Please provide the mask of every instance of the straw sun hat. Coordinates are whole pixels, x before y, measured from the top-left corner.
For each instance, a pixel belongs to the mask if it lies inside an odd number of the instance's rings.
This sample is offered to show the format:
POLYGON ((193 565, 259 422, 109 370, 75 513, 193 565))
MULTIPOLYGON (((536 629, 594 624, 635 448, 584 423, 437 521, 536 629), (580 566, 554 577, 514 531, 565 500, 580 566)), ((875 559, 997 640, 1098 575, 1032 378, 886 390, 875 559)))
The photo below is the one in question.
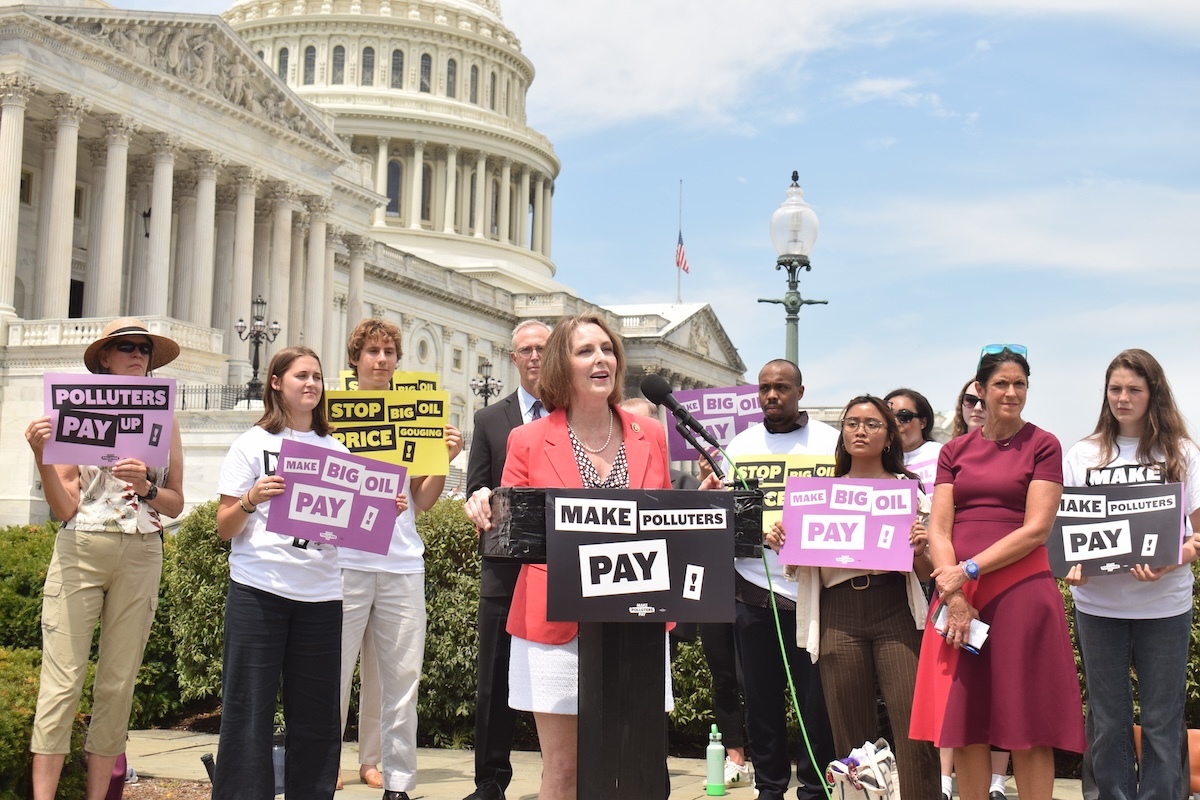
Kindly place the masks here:
POLYGON ((152 344, 151 362, 147 371, 160 368, 177 358, 180 352, 179 345, 171 339, 149 332, 145 323, 139 319, 129 317, 117 319, 105 326, 100 336, 88 346, 84 354, 84 364, 91 373, 101 373, 100 353, 104 348, 123 336, 142 336, 148 338, 152 344))

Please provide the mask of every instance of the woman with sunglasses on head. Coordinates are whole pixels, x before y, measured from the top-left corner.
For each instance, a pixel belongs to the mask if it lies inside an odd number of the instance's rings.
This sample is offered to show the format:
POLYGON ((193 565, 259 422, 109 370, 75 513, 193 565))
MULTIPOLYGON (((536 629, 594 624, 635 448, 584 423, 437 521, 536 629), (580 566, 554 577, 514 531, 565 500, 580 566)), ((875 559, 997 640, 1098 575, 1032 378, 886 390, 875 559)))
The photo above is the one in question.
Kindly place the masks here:
POLYGON ((1051 573, 1045 543, 1055 517, 1062 492, 1062 456, 1057 439, 1021 418, 1028 391, 1029 366, 1022 345, 985 346, 976 374, 977 391, 989 409, 984 426, 946 444, 941 451, 928 533, 939 600, 946 608, 944 638, 931 623, 925 626, 910 735, 953 749, 962 800, 985 800, 989 797, 990 752, 993 747, 1010 751, 1018 790, 1023 800, 1051 800, 1054 777, 1054 748, 1082 753, 1084 744, 1081 699, 1061 594, 1051 573), (976 652, 964 650, 975 617, 991 626, 986 642, 976 652))
MULTIPOLYGON (((893 731, 903 800, 926 800, 937 795, 938 757, 931 743, 910 739, 909 726, 922 629, 926 624, 927 603, 920 582, 930 578, 931 564, 923 541, 913 546, 912 572, 893 572, 821 567, 788 567, 784 574, 800 583, 797 594, 797 644, 806 648, 818 666, 837 753, 844 754, 879 736, 875 694, 877 683, 887 706, 893 731)), ((835 450, 835 477, 916 480, 903 464, 902 433, 892 410, 880 398, 865 395, 853 398, 844 409, 835 450)), ((782 523, 776 522, 764 540, 777 552, 786 538, 782 523)))
POLYGON ((1193 533, 1200 525, 1200 450, 1189 436, 1160 363, 1145 350, 1131 349, 1118 353, 1106 370, 1104 399, 1094 433, 1071 447, 1064 461, 1064 481, 1067 486, 1183 482, 1186 517, 1178 535, 1183 541, 1183 567, 1152 568, 1141 564, 1125 573, 1086 579, 1076 564, 1066 578, 1074 596, 1077 634, 1088 687, 1087 726, 1088 749, 1084 759, 1085 789, 1091 783, 1102 800, 1176 799, 1188 795, 1189 776, 1184 714, 1193 599, 1193 573, 1187 565, 1198 557, 1193 533), (1140 770, 1133 740, 1133 698, 1130 674, 1136 667, 1142 732, 1140 770))
MULTIPOLYGON (((31 422, 25 436, 33 452, 46 500, 54 517, 62 521, 46 578, 42 613, 43 653, 39 694, 32 739, 34 800, 54 799, 70 742, 71 728, 82 692, 94 630, 100 620, 100 646, 93 690, 93 710, 86 742, 88 800, 99 800, 106 795, 116 760, 124 752, 134 687, 157 605, 163 553, 162 516, 176 517, 183 512, 183 454, 179 426, 173 424, 167 465, 158 469, 137 458, 122 458, 109 467, 45 464, 42 452, 55 433, 49 416, 31 422)), ((170 339, 150 333, 143 321, 126 317, 110 323, 83 354, 89 372, 141 378, 178 357, 180 347, 170 339)))
MULTIPOLYGON (((255 425, 235 441, 225 459, 218 481, 217 535, 231 543, 222 668, 222 719, 213 789, 213 800, 270 800, 275 794, 272 760, 272 741, 276 700, 281 684, 285 727, 285 794, 290 797, 333 798, 341 753, 339 676, 341 664, 342 580, 335 546, 291 536, 284 527, 267 528, 272 501, 284 493, 285 479, 275 471, 283 441, 292 440, 345 453, 347 449, 332 436, 324 404, 322 371, 318 355, 307 347, 287 347, 272 356, 263 393, 263 415, 255 425)), ((400 494, 396 507, 402 512, 408 505, 400 494)))

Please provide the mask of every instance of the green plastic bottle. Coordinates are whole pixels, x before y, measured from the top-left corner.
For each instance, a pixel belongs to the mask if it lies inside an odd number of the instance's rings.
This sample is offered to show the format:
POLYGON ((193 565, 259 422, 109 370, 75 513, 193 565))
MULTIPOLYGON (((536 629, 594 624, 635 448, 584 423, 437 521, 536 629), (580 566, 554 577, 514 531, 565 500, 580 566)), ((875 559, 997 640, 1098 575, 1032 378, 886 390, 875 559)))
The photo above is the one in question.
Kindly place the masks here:
POLYGON ((726 793, 725 789, 724 770, 725 752, 718 726, 714 723, 711 727, 709 743, 706 749, 706 795, 711 796, 724 796, 726 793))

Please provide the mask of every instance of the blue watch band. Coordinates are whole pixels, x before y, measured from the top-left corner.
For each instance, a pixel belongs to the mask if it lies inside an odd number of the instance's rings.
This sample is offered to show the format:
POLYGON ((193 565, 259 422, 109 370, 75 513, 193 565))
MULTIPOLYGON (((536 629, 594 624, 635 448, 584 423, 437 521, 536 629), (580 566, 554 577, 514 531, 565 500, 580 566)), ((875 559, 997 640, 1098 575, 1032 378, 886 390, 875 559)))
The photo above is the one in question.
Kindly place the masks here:
POLYGON ((974 581, 979 579, 979 568, 977 563, 973 559, 968 559, 963 562, 963 569, 968 579, 974 581))

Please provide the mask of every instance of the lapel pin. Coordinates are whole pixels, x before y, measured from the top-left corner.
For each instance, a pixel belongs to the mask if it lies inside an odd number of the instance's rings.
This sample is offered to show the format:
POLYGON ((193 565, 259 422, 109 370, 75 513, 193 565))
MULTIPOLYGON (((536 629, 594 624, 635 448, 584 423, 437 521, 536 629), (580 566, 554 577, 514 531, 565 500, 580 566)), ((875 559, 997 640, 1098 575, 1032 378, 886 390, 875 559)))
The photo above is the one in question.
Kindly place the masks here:
POLYGON ((633 422, 632 424, 631 422, 631 428, 634 433, 636 433, 640 432, 640 427, 638 423, 637 422, 633 422))

